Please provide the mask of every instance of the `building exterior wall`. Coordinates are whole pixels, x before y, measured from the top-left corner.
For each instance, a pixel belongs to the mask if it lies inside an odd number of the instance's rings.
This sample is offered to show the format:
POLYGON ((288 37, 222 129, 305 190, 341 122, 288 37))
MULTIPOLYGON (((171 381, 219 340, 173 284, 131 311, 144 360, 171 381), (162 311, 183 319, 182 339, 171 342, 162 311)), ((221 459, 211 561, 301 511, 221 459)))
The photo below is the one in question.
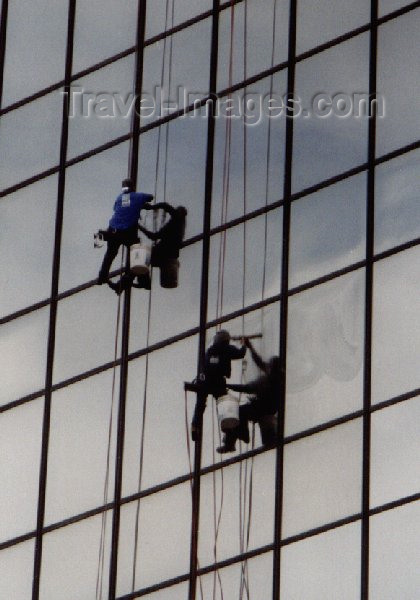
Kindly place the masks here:
MULTIPOLYGON (((300 0, 127 0, 117 3, 107 0, 2 0, 0 27, 0 250, 3 284, 0 299, 0 353, 2 358, 0 402, 0 599, 10 600, 80 600, 145 597, 154 600, 232 599, 317 600, 415 600, 420 584, 417 565, 420 485, 418 467, 419 363, 420 334, 418 322, 420 213, 416 176, 419 156, 417 40, 420 10, 417 4, 393 0, 318 1, 300 0), (252 442, 221 458, 215 451, 220 442, 215 403, 209 397, 203 419, 202 442, 188 443, 195 396, 184 394, 183 383, 197 377, 206 347, 220 326, 237 335, 263 333, 255 345, 265 359, 279 354, 285 375, 279 402, 279 434, 276 448, 263 448, 258 426, 250 429, 252 442), (136 290, 119 298, 107 287, 95 285, 103 250, 93 250, 93 231, 106 227, 123 177, 137 177, 137 189, 189 210, 177 290, 162 289, 154 271, 151 292, 136 290), (365 113, 376 94, 377 106, 370 116, 365 113)), ((250 357, 234 364, 231 381, 250 380, 258 371, 250 357)), ((121 255, 113 262, 116 270, 124 263, 121 255)))

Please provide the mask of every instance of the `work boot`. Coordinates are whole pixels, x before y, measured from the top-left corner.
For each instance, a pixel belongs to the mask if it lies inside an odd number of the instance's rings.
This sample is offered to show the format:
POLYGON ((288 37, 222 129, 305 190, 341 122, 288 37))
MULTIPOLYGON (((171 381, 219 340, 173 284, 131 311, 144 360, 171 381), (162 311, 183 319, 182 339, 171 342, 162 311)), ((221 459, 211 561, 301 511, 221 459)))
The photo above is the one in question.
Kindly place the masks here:
POLYGON ((124 288, 122 284, 121 286, 121 279, 119 282, 115 283, 110 280, 108 283, 109 287, 119 296, 122 292, 124 288))
POLYGON ((106 283, 108 279, 107 276, 100 273, 98 276, 96 283, 96 285, 102 285, 106 283))
POLYGON ((235 452, 236 448, 237 447, 233 444, 228 445, 224 444, 222 446, 218 447, 216 451, 220 454, 235 452))

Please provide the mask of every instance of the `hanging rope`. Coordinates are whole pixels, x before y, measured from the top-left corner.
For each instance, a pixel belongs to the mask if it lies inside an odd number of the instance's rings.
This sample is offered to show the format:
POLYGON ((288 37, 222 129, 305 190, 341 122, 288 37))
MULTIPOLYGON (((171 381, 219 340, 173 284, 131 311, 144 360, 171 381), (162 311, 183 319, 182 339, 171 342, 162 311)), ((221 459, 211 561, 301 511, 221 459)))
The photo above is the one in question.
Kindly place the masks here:
MULTIPOLYGON (((104 485, 103 503, 105 506, 108 500, 109 482, 110 460, 111 443, 113 424, 113 418, 115 398, 116 370, 116 364, 118 348, 118 341, 121 312, 121 294, 118 295, 118 303, 115 334, 114 347, 114 363, 112 379, 111 404, 110 415, 108 429, 107 455, 106 460, 106 471, 104 485)), ((96 584, 96 600, 102 600, 103 579, 104 571, 104 559, 105 539, 107 520, 107 512, 103 510, 102 517, 100 543, 98 559, 98 566, 96 584)), ((124 259, 124 246, 121 255, 121 273, 123 269, 124 259)))

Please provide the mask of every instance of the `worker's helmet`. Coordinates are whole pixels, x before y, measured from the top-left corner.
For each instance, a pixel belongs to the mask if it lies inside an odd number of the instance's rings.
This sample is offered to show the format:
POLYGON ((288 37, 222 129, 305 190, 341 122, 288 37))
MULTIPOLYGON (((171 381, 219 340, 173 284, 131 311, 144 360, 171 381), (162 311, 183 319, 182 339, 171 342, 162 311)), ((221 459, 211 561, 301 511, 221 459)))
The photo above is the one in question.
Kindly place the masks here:
POLYGON ((133 183, 131 179, 127 178, 122 181, 122 187, 124 190, 124 188, 128 190, 126 191, 132 191, 133 187, 133 183))
POLYGON ((222 329, 217 332, 216 333, 214 337, 214 344, 228 344, 230 341, 230 335, 228 331, 222 329))

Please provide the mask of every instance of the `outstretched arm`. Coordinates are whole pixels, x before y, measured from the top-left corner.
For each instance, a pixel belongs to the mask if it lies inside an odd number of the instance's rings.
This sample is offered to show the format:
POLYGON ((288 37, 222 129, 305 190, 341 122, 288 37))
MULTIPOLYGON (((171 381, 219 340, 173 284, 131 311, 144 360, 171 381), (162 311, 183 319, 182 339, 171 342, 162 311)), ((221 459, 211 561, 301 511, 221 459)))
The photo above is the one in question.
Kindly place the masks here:
POLYGON ((267 373, 267 366, 260 355, 257 352, 251 342, 248 338, 245 338, 245 342, 246 346, 250 349, 251 355, 254 361, 258 368, 262 370, 265 373, 267 373))
POLYGON ((229 347, 230 353, 230 358, 234 360, 240 359, 244 358, 244 357, 246 353, 246 347, 245 345, 240 348, 238 348, 234 345, 230 345, 229 347))
POLYGON ((159 232, 152 232, 148 230, 144 227, 142 225, 138 225, 138 229, 147 236, 150 240, 155 241, 159 239, 160 237, 159 232))
POLYGON ((161 202, 161 203, 150 204, 146 204, 142 207, 147 210, 155 210, 162 209, 172 216, 173 216, 175 212, 175 208, 169 204, 165 202, 161 202))

